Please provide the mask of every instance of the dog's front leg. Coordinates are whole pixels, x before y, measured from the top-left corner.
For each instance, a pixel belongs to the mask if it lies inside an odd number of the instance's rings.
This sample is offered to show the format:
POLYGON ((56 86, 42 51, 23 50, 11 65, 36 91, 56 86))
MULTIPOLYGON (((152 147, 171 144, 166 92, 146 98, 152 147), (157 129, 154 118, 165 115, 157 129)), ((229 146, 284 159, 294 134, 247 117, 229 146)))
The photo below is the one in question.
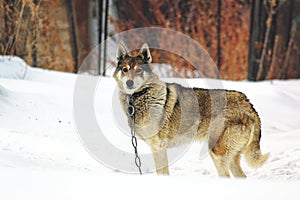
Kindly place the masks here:
POLYGON ((156 171, 158 175, 169 175, 168 161, 167 154, 167 150, 164 146, 164 148, 158 148, 154 146, 151 147, 156 167, 156 171))

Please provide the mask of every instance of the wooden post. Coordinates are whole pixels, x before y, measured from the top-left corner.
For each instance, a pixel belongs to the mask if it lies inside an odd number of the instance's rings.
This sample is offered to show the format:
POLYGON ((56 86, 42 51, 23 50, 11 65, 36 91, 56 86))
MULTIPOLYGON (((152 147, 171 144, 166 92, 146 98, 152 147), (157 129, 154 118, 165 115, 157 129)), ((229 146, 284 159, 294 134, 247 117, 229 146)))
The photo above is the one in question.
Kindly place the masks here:
POLYGON ((70 38, 71 42, 72 56, 74 60, 74 68, 73 72, 77 73, 78 71, 78 54, 77 56, 78 51, 76 39, 75 23, 73 9, 73 2, 71 1, 66 1, 67 5, 67 7, 70 12, 68 12, 68 20, 70 25, 69 28, 70 38))
POLYGON ((103 61, 103 71, 102 75, 105 76, 106 74, 106 64, 107 58, 106 60, 107 54, 107 40, 106 42, 108 35, 108 24, 109 8, 109 0, 106 0, 105 7, 105 17, 104 21, 105 19, 104 30, 104 44, 103 61))
POLYGON ((248 80, 252 81, 256 81, 256 77, 258 69, 259 63, 258 61, 260 57, 263 44, 262 32, 266 31, 265 30, 265 26, 263 22, 264 22, 266 17, 266 13, 264 11, 263 5, 263 1, 259 0, 254 0, 253 3, 251 14, 251 23, 250 34, 249 51, 248 72, 248 80))
POLYGON ((72 0, 72 10, 74 23, 75 35, 75 39, 77 55, 77 62, 75 70, 75 72, 77 72, 80 66, 86 57, 90 52, 91 48, 89 35, 88 32, 88 1, 82 0, 72 0))
POLYGON ((290 33, 290 39, 289 39, 287 52, 285 56, 286 61, 285 73, 283 77, 284 78, 299 78, 300 76, 300 33, 299 35, 300 29, 300 0, 293 0, 292 9, 292 17, 290 33))
POLYGON ((217 24, 218 22, 217 29, 217 67, 219 71, 220 74, 221 62, 222 55, 221 40, 221 12, 222 4, 221 0, 218 0, 217 18, 217 24))
POLYGON ((291 32, 292 25, 293 5, 293 0, 289 0, 291 1, 286 1, 278 6, 277 12, 278 12, 277 16, 275 20, 276 26, 276 35, 274 43, 272 57, 272 61, 270 64, 270 66, 267 77, 269 79, 273 79, 284 78, 284 76, 286 69, 287 65, 286 60, 289 59, 290 51, 288 45, 289 47, 289 42, 293 36, 291 32))
POLYGON ((102 56, 101 58, 102 54, 102 33, 103 25, 102 21, 103 13, 103 0, 99 0, 98 3, 98 75, 101 75, 102 74, 101 70, 102 64, 101 66, 102 56))

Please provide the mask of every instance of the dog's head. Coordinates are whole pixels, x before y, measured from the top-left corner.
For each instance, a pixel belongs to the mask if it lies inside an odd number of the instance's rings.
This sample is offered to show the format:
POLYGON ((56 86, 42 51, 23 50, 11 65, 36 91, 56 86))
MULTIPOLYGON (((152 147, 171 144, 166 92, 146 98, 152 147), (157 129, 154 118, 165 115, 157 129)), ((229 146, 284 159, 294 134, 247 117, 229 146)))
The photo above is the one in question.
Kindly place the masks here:
POLYGON ((149 49, 148 45, 145 43, 141 48, 138 54, 134 56, 129 55, 124 46, 120 44, 118 48, 116 57, 117 61, 117 67, 114 73, 114 77, 116 80, 120 89, 127 94, 132 94, 140 89, 144 85, 147 83, 152 75, 151 69, 149 65, 151 63, 152 59, 149 49))

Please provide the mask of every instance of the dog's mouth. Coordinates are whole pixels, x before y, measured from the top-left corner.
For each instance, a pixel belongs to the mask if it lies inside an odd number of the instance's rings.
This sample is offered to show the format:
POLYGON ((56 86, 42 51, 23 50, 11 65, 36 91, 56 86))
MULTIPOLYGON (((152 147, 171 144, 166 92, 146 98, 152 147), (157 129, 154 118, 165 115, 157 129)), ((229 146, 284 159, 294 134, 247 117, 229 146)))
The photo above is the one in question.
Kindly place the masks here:
POLYGON ((136 87, 134 85, 130 86, 129 86, 125 84, 124 85, 124 90, 127 94, 131 94, 135 92, 134 91, 136 90, 136 87))
POLYGON ((127 89, 134 89, 136 87, 132 86, 126 86, 127 89))

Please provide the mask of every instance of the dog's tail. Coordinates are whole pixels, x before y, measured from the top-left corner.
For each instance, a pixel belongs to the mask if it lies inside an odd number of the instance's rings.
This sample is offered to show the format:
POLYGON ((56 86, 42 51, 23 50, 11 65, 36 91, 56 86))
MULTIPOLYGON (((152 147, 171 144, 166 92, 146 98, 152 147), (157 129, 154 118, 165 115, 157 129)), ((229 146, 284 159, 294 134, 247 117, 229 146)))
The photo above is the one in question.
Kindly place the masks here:
POLYGON ((269 156, 269 153, 262 155, 260 148, 261 129, 260 126, 260 120, 258 116, 255 116, 254 124, 252 128, 251 135, 249 141, 244 150, 245 157, 248 164, 253 168, 257 168, 261 166, 265 163, 269 156))

